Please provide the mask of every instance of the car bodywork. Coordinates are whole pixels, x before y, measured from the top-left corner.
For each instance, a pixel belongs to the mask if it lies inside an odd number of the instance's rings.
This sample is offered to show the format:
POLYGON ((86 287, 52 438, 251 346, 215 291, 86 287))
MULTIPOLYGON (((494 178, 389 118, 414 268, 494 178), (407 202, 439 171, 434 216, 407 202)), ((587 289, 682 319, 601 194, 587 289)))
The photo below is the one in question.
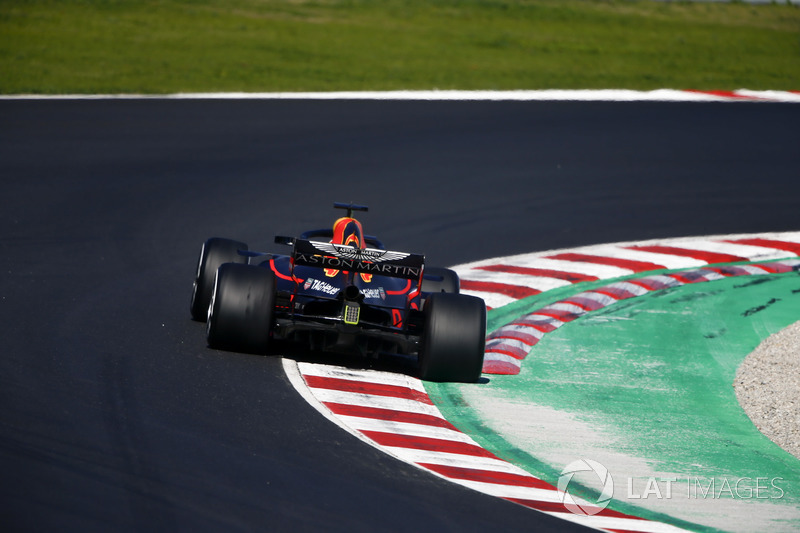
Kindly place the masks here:
POLYGON ((390 251, 380 248, 364 248, 308 239, 328 233, 321 230, 304 233, 300 239, 279 237, 276 242, 293 246, 291 255, 273 255, 259 264, 271 269, 276 275, 277 291, 273 334, 275 338, 304 343, 314 350, 349 352, 356 350, 363 355, 382 353, 417 353, 422 315, 421 310, 424 295, 421 291, 425 258, 421 255, 390 251))

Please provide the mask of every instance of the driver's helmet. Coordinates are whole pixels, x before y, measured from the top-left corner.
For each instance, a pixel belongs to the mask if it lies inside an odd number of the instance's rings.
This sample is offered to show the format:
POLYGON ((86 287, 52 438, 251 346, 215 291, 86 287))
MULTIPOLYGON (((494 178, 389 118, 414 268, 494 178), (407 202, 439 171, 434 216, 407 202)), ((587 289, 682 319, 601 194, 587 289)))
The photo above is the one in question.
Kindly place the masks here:
POLYGON ((335 244, 348 245, 361 249, 366 248, 363 235, 363 229, 360 222, 353 218, 347 217, 342 217, 335 222, 333 228, 333 237, 331 242, 335 244))

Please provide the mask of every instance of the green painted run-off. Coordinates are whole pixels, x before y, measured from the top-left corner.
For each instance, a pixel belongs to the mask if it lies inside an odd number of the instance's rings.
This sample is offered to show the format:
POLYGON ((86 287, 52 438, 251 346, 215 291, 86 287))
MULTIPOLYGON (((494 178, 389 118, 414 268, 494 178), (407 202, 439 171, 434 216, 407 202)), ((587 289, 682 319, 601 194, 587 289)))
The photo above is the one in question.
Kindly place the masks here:
MULTIPOLYGON (((580 458, 593 459, 605 465, 614 478, 615 491, 611 509, 696 530, 800 530, 800 461, 762 435, 739 406, 733 385, 736 370, 747 355, 765 338, 800 319, 800 276, 796 273, 778 275, 747 276, 681 286, 625 300, 586 315, 546 335, 529 353, 518 376, 486 376, 490 381, 474 385, 425 383, 433 400, 449 420, 499 456, 555 485, 565 464, 580 458)), ((587 289, 583 283, 554 294, 543 295, 515 305, 513 310, 498 310, 489 320, 492 329, 550 302, 587 289)), ((596 501, 597 489, 588 480, 582 492, 589 501, 596 501)))

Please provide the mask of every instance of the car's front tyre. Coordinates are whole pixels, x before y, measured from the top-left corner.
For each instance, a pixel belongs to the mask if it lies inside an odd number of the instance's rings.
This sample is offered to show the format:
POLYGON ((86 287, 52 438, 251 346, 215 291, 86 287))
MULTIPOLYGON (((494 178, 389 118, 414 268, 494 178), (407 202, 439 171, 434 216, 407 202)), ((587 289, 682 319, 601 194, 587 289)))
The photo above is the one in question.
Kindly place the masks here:
POLYGON ((195 277, 190 308, 192 319, 198 321, 206 321, 217 269, 224 263, 235 263, 246 264, 249 258, 239 254, 239 250, 248 251, 247 243, 221 238, 210 238, 202 245, 195 277))
POLYGON ((426 267, 424 273, 421 290, 425 293, 437 293, 441 292, 458 294, 460 291, 460 280, 458 274, 454 271, 450 269, 438 267, 426 267))

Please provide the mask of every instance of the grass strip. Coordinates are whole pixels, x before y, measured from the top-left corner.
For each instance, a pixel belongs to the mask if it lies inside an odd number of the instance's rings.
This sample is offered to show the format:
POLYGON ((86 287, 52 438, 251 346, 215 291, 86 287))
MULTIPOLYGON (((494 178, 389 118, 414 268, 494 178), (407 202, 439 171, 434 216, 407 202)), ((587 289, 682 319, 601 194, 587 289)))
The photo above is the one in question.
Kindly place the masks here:
POLYGON ((308 91, 434 89, 481 90, 615 88, 647 90, 660 88, 800 90, 800 8, 795 5, 753 5, 737 3, 685 3, 642 0, 438 0, 315 0, 0 0, 0 94, 34 93, 154 93, 230 91, 308 91))

